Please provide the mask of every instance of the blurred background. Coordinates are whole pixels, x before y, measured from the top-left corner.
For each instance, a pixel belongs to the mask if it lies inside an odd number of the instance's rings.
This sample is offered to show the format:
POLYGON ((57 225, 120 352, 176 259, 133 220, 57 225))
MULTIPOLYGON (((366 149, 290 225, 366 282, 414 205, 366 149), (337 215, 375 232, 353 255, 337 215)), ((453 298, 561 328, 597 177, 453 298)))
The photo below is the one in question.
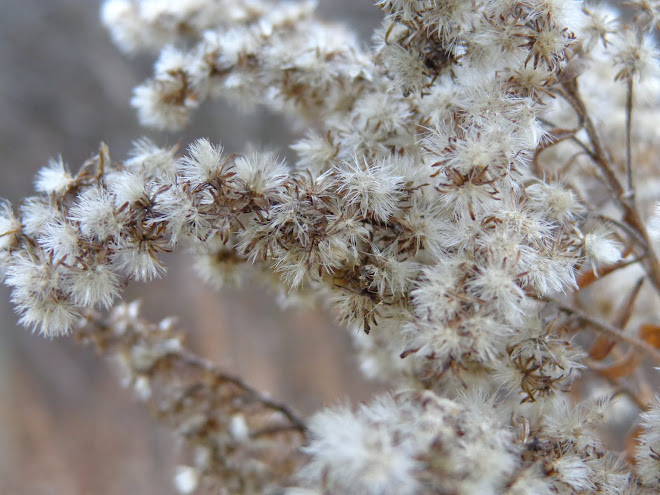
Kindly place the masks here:
MULTIPOLYGON (((215 142, 221 141, 230 152, 241 150, 247 141, 276 148, 281 156, 292 157, 287 145, 296 136, 278 116, 266 113, 246 116, 220 102, 209 104, 196 113, 192 127, 182 134, 159 134, 140 129, 129 103, 132 88, 150 74, 151 59, 130 60, 118 53, 98 20, 99 0, 0 0, 0 196, 14 203, 31 194, 34 173, 59 153, 73 170, 96 151, 101 140, 108 144, 114 159, 124 158, 132 140, 144 134, 163 146, 204 136, 215 142)), ((2 285, 0 297, 0 495, 93 494, 172 494, 171 480, 177 460, 177 449, 171 435, 150 418, 147 410, 119 386, 112 369, 89 349, 76 345, 70 337, 49 341, 16 326, 16 317, 9 303, 9 291, 2 285)), ((190 270, 190 259, 183 255, 169 257, 167 276, 147 288, 135 283, 125 295, 126 300, 143 299, 145 315, 156 320, 172 315, 180 316, 181 327, 189 332, 189 345, 194 351, 306 414, 349 397, 354 402, 366 399, 378 388, 362 379, 350 347, 350 336, 326 312, 281 311, 267 293, 252 287, 216 293, 199 283, 190 270)), ((366 44, 381 15, 369 0, 319 0, 319 16, 351 23, 366 44)))

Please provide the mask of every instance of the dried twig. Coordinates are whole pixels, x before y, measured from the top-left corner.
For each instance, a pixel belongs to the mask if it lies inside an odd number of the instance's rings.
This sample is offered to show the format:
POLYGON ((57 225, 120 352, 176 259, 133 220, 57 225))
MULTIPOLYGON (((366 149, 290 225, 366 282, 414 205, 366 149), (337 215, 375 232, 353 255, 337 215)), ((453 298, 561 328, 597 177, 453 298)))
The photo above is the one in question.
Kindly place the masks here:
POLYGON ((660 363, 660 352, 640 339, 627 335, 619 328, 611 324, 596 317, 592 316, 577 308, 551 299, 546 300, 561 311, 567 313, 576 319, 587 325, 591 328, 608 336, 620 342, 627 344, 641 352, 656 363, 660 363))

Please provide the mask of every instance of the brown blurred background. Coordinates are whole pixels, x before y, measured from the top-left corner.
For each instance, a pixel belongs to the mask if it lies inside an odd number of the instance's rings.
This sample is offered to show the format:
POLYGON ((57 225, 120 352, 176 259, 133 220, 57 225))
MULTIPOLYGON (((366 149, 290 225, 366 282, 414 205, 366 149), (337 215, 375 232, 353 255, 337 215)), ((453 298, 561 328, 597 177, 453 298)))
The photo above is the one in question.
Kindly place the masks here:
MULTIPOLYGON (((130 60, 118 53, 98 21, 99 0, 0 0, 0 195, 14 203, 32 192, 32 177, 49 158, 60 153, 73 170, 96 150, 100 141, 107 142, 114 158, 124 157, 134 138, 145 135, 164 145, 203 136, 221 142, 231 151, 240 151, 246 141, 274 146, 282 156, 292 156, 287 147, 294 135, 278 116, 266 113, 246 116, 221 103, 210 104, 197 113, 192 127, 182 134, 159 134, 139 129, 129 103, 131 89, 149 74, 151 60, 130 60)), ((0 295, 0 495, 93 494, 173 494, 170 482, 178 456, 172 436, 151 420, 147 411, 119 386, 112 370, 89 350, 78 346, 69 338, 48 341, 16 326, 16 317, 8 301, 10 292, 2 285, 0 295)), ((270 296, 258 289, 248 287, 215 293, 199 283, 189 269, 190 259, 183 255, 170 257, 167 277, 147 287, 136 285, 126 294, 126 299, 143 298, 145 314, 155 319, 175 314, 190 334, 189 343, 195 351, 307 414, 332 401, 366 399, 376 388, 362 379, 350 348, 349 336, 325 312, 280 311, 270 296)), ((361 32, 365 45, 380 16, 369 0, 319 0, 320 16, 331 19, 344 19, 361 32)))

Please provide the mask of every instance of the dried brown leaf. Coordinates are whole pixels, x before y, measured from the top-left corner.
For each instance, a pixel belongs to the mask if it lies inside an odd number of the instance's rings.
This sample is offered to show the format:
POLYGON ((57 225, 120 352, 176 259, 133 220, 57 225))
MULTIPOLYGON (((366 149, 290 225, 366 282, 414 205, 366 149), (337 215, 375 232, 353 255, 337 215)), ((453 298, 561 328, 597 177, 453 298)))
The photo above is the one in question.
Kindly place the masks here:
POLYGON ((616 380, 630 375, 638 366, 642 362, 643 358, 639 353, 633 352, 627 352, 620 360, 609 366, 598 370, 600 374, 611 380, 616 380))
POLYGON ((657 349, 660 349, 660 325, 647 324, 643 324, 640 326, 639 337, 645 342, 657 349))
POLYGON ((596 341, 589 351, 589 357, 594 360, 599 361, 603 360, 610 352, 617 342, 604 336, 600 336, 596 341))

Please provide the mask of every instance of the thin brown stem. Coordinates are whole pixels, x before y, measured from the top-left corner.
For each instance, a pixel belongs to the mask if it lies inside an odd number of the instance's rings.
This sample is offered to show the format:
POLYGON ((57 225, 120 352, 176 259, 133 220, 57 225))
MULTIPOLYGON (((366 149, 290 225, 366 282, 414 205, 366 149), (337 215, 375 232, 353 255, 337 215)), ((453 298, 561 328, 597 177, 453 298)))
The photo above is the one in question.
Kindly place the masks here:
POLYGON ((576 80, 568 81, 563 84, 565 91, 561 93, 565 98, 574 108, 588 135, 593 149, 590 155, 599 167, 605 176, 609 185, 618 201, 623 197, 625 192, 619 181, 611 164, 612 160, 601 142, 599 135, 593 122, 588 114, 585 106, 579 94, 576 80))
POLYGON ((289 430, 295 429, 303 433, 306 429, 306 424, 291 408, 270 398, 251 387, 238 377, 224 373, 218 370, 214 364, 201 358, 187 350, 179 350, 176 355, 189 365, 202 369, 211 374, 219 381, 231 383, 241 389, 250 396, 267 408, 280 413, 286 417, 291 423, 289 430))
POLYGON ((634 205, 635 196, 632 169, 632 149, 631 138, 632 122, 633 100, 633 79, 629 78, 627 82, 626 111, 626 119, 625 123, 626 129, 626 166, 627 188, 628 188, 627 195, 630 202, 634 205))
POLYGON ((594 360, 586 359, 585 363, 589 369, 608 382, 613 388, 612 393, 612 397, 615 397, 619 394, 627 396, 642 410, 646 410, 650 404, 646 391, 638 391, 617 379, 611 377, 598 369, 598 365, 594 360))
MULTIPOLYGON (((610 225, 624 232, 635 242, 643 249, 646 250, 648 247, 647 243, 643 236, 636 230, 632 228, 626 223, 598 213, 595 217, 601 221, 610 225)), ((644 255, 646 253, 641 253, 644 255)))
POLYGON ((563 83, 563 95, 572 106, 583 123, 593 149, 591 157, 604 175, 616 201, 622 208, 624 215, 624 221, 633 229, 638 232, 640 236, 645 241, 643 263, 648 276, 656 291, 660 294, 660 262, 651 247, 651 241, 642 219, 634 204, 616 175, 611 157, 602 143, 594 123, 591 119, 581 98, 579 92, 577 82, 574 80, 563 83))
POLYGON ((615 340, 626 344, 636 349, 655 362, 660 364, 660 352, 650 345, 643 341, 634 337, 627 335, 619 328, 607 322, 595 317, 589 315, 578 308, 549 299, 548 301, 559 310, 568 314, 597 331, 606 335, 615 340))

